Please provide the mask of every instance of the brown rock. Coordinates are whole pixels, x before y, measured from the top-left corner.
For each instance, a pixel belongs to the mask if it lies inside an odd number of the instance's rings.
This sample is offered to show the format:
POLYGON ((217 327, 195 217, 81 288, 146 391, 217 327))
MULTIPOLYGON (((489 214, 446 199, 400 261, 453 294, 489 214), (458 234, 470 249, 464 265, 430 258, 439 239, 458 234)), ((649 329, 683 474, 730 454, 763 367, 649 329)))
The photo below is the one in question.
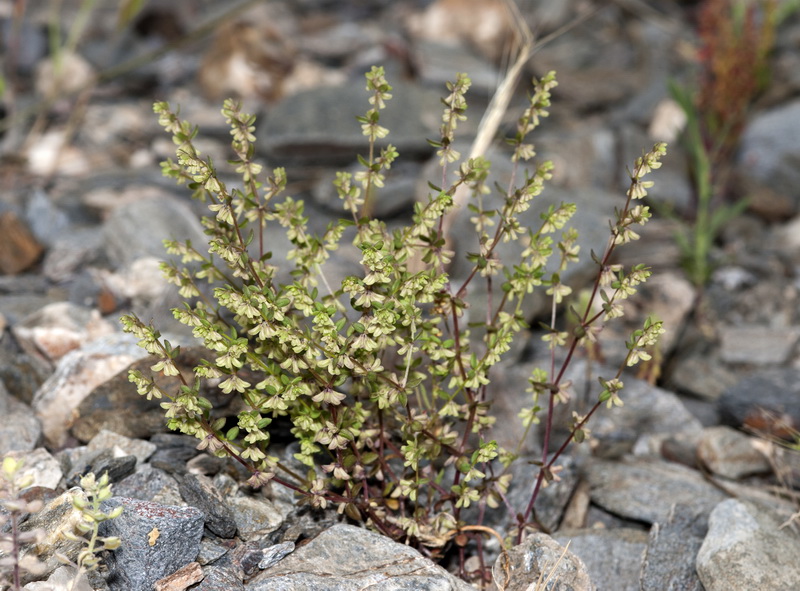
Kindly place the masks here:
POLYGON ((30 268, 39 258, 45 249, 35 238, 25 222, 21 220, 11 210, 0 214, 0 274, 15 274, 30 268))
POLYGON ((155 591, 183 591, 190 586, 203 580, 203 574, 201 566, 198 562, 191 562, 174 573, 157 581, 154 585, 155 591))

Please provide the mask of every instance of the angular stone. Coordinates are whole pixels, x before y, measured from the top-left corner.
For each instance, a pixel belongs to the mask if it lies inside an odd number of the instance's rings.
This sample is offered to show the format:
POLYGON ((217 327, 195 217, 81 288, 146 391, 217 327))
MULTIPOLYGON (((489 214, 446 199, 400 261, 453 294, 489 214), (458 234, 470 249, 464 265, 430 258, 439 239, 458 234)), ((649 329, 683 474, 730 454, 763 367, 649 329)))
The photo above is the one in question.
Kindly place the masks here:
POLYGON ((641 574, 641 591, 661 591, 669 589, 685 591, 703 591, 703 587, 695 569, 695 559, 702 543, 705 532, 705 528, 699 526, 698 520, 686 506, 674 505, 666 521, 654 523, 650 531, 648 543, 641 574))
POLYGON ((648 523, 662 522, 668 520, 672 505, 685 505, 694 516, 706 516, 726 495, 707 481, 697 472, 681 465, 648 459, 632 459, 622 462, 612 462, 597 460, 588 463, 586 474, 591 486, 592 501, 614 514, 631 519, 648 523))
POLYGON ((325 531, 249 581, 245 586, 246 591, 270 591, 280 589, 313 589, 317 591, 354 591, 371 588, 392 591, 474 591, 471 586, 455 577, 410 547, 395 542, 384 536, 354 526, 339 524, 325 531))
POLYGON ((742 433, 726 426, 718 426, 704 429, 697 446, 697 456, 706 468, 715 474, 732 479, 738 479, 750 475, 768 473, 771 469, 770 464, 766 456, 753 445, 753 439, 742 433))
POLYGON ((193 588, 193 591, 244 591, 245 588, 241 580, 229 569, 214 566, 204 568, 204 579, 197 586, 193 588))
POLYGON ((203 578, 202 566, 196 562, 191 562, 175 572, 168 576, 158 580, 154 585, 154 591, 183 591, 193 584, 200 582, 203 578))
POLYGON ((180 493, 184 501, 189 505, 197 508, 203 512, 205 525, 212 533, 224 538, 232 538, 236 533, 237 526, 232 512, 219 492, 214 486, 210 479, 204 476, 191 474, 176 475, 180 493))
POLYGON ((732 589, 800 589, 800 565, 796 559, 800 554, 800 541, 791 529, 780 527, 784 520, 761 507, 735 499, 729 499, 719 504, 711 513, 708 531, 697 556, 696 569, 706 591, 728 591, 732 589))
POLYGON ((116 496, 125 497, 154 502, 165 505, 178 505, 182 503, 182 499, 180 495, 177 482, 170 474, 149 464, 145 464, 140 470, 122 480, 114 486, 113 490, 116 496))
POLYGON ((554 540, 566 547, 569 542, 568 550, 582 561, 592 582, 599 589, 613 589, 617 591, 640 591, 639 576, 649 534, 641 530, 626 528, 617 528, 608 530, 598 529, 570 530, 559 531, 552 536, 554 540), (598 552, 598 548, 602 548, 602 552, 598 552))
POLYGON ((101 535, 120 537, 121 546, 109 554, 107 561, 110 573, 108 580, 111 591, 151 591, 156 581, 174 572, 193 561, 198 553, 203 532, 203 519, 200 511, 192 507, 175 507, 120 497, 114 497, 102 503, 102 511, 108 512, 119 506, 123 507, 122 515, 113 520, 106 521, 101 524, 101 535))
POLYGON ((537 533, 530 536, 521 544, 512 548, 498 558, 492 568, 493 582, 493 589, 505 591, 526 591, 537 588, 539 582, 549 578, 553 585, 574 591, 594 591, 595 587, 584 563, 579 557, 546 534, 537 533))
POLYGON ((252 540, 260 538, 278 528, 283 521, 284 517, 272 502, 266 499, 250 497, 234 497, 227 500, 240 538, 244 540, 252 540))

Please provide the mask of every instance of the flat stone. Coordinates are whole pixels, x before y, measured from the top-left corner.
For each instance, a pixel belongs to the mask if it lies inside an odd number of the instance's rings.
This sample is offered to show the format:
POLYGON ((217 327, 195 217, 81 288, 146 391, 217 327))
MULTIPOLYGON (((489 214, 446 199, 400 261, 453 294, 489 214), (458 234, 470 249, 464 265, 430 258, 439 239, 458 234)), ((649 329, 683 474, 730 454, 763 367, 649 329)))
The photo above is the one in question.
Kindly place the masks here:
POLYGON ((193 561, 198 553, 203 532, 203 519, 200 511, 192 507, 165 506, 150 502, 120 497, 114 497, 102 503, 102 511, 108 512, 119 506, 123 507, 122 515, 113 520, 106 521, 101 524, 101 535, 120 537, 121 546, 109 554, 107 561, 110 573, 108 580, 111 591, 151 591, 156 581, 171 574, 193 561))
POLYGON ((145 464, 140 470, 130 475, 115 485, 113 489, 116 496, 132 498, 140 500, 156 502, 165 505, 178 505, 182 503, 177 482, 170 474, 149 464, 145 464))
POLYGON ((702 585, 695 569, 695 559, 702 543, 706 528, 699 526, 699 521, 689 508, 676 504, 672 509, 666 521, 654 523, 650 531, 646 552, 641 571, 641 591, 663 591, 668 589, 686 591, 704 591, 702 585))
POLYGON ((797 558, 800 553, 800 541, 792 530, 781 526, 783 519, 760 506, 734 499, 728 499, 717 506, 710 515, 708 532, 698 553, 696 564, 698 574, 706 591, 727 591, 731 589, 800 589, 800 567, 797 558))
POLYGON ((537 588, 538 582, 552 576, 551 582, 561 588, 577 591, 594 591, 595 587, 590 578, 587 567, 577 555, 546 534, 537 533, 527 537, 522 544, 513 547, 498 558, 492 568, 494 583, 492 588, 504 591, 524 591, 537 588))
POLYGON ((355 591, 370 588, 392 591, 474 591, 472 587, 446 571, 408 546, 394 542, 387 537, 354 526, 339 524, 326 530, 306 544, 298 548, 275 565, 263 571, 244 586, 247 591, 274 591, 280 589, 316 591, 355 591))
POLYGON ((790 357, 794 348, 800 339, 800 326, 779 327, 763 326, 728 326, 722 325, 720 329, 721 350, 721 359, 727 363, 738 363, 754 365, 780 365, 786 363, 790 357))
POLYGON ((753 439, 745 434, 726 426, 717 426, 704 429, 697 446, 697 456, 706 468, 717 475, 732 479, 739 479, 749 475, 769 473, 771 469, 768 458, 753 445, 753 439))
POLYGON ((673 505, 685 505, 694 516, 706 516, 726 495, 707 481, 697 472, 678 464, 642 458, 618 462, 595 460, 587 464, 586 475, 590 483, 592 501, 612 513, 630 519, 651 523, 667 521, 673 505))
POLYGON ((193 591, 244 591, 245 588, 242 581, 229 569, 213 566, 204 568, 204 579, 198 585, 193 588, 193 591))
POLYGON ((563 530, 553 534, 553 540, 566 547, 569 542, 569 551, 581 559, 592 582, 599 589, 613 589, 617 591, 640 591, 639 576, 648 538, 648 533, 637 529, 624 528, 606 529, 563 530), (598 548, 603 548, 602 552, 597 552, 598 548))
POLYGON ((168 576, 158 580, 154 585, 154 591, 183 591, 192 585, 199 582, 203 579, 203 573, 201 565, 196 562, 191 562, 175 572, 168 576))

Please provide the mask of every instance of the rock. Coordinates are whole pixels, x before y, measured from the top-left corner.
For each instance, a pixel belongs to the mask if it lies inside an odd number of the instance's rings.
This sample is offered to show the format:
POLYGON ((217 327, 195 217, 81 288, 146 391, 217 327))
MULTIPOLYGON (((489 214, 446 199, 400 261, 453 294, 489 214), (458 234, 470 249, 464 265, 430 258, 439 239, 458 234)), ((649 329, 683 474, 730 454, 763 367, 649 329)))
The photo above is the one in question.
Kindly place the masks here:
POLYGON ((21 272, 33 266, 43 253, 44 247, 36 240, 26 224, 11 211, 0 212, 0 274, 6 274, 13 275, 21 272))
POLYGON ((608 530, 599 529, 571 530, 563 530, 553 534, 553 539, 564 546, 582 561, 593 584, 599 589, 613 589, 617 591, 640 591, 639 576, 649 534, 641 530, 626 528, 617 528, 608 530), (599 547, 602 551, 598 552, 599 547))
POLYGON ((66 233, 70 225, 69 217, 63 210, 56 206, 52 199, 43 191, 38 188, 33 190, 26 203, 25 214, 26 221, 37 240, 48 247, 52 247, 57 239, 66 233))
POLYGON ((119 505, 124 508, 122 514, 114 520, 105 521, 101 525, 101 536, 118 536, 122 543, 118 549, 110 553, 107 562, 110 571, 108 581, 111 591, 151 591, 156 581, 171 574, 193 561, 198 553, 203 530, 203 515, 197 508, 166 506, 150 502, 120 497, 114 497, 102 503, 102 510, 107 513, 119 505))
POLYGON ((590 483, 592 501, 610 512, 623 517, 652 524, 667 521, 673 505, 684 505, 693 516, 705 518, 718 503, 725 499, 726 495, 695 471, 681 465, 648 459, 630 459, 623 462, 596 460, 587 464, 586 475, 590 483))
POLYGON ((726 426, 718 426, 704 429, 697 446, 697 456, 706 468, 717 475, 732 479, 739 479, 749 475, 769 473, 771 469, 768 458, 753 445, 753 439, 744 434, 726 426))
POLYGON ((244 591, 245 588, 241 580, 229 569, 213 566, 204 568, 204 577, 203 581, 193 588, 193 591, 244 591))
MULTIPOLYGON (((97 339, 76 350, 69 352, 60 359, 55 372, 40 388, 35 395, 32 405, 35 412, 42 424, 44 435, 49 445, 55 448, 63 447, 66 441, 69 425, 73 418, 73 412, 95 387, 105 382, 137 359, 147 354, 136 345, 136 338, 129 335, 115 334, 97 339)), ((125 415, 124 420, 129 420, 133 415, 125 415)))
MULTIPOLYGON (((362 78, 357 82, 334 87, 322 87, 298 93, 276 104, 269 112, 258 139, 257 152, 279 156, 283 164, 292 159, 317 165, 325 163, 348 165, 357 153, 367 154, 368 142, 355 118, 364 114, 370 107, 362 78)), ((437 137, 441 106, 439 94, 402 81, 391 81, 393 98, 381 113, 380 124, 390 130, 388 138, 377 145, 384 146, 389 143, 397 147, 400 157, 407 159, 429 154, 433 151, 424 139, 437 137)))
POLYGON ((574 591, 594 591, 595 587, 583 562, 577 555, 562 546, 549 536, 542 533, 535 533, 527 538, 522 544, 515 546, 499 557, 492 568, 492 573, 494 582, 493 589, 505 591, 524 591, 537 588, 540 581, 549 580, 553 589, 562 588, 574 591))
MULTIPOLYGON (((36 448, 35 450, 23 452, 17 451, 8 452, 6 451, 0 451, 0 456, 4 457, 9 456, 23 460, 23 465, 18 473, 20 477, 31 476, 33 479, 29 487, 42 487, 54 490, 57 488, 63 476, 62 470, 58 461, 44 448, 36 448)), ((0 435, 0 441, 5 440, 0 435)))
POLYGON ((698 553, 696 564, 698 574, 706 591, 720 591, 734 589, 800 589, 800 568, 796 559, 800 552, 800 541, 790 530, 781 528, 782 519, 761 507, 735 499, 728 499, 717 506, 711 513, 708 532, 698 553))
POLYGON ((193 245, 201 246, 206 244, 206 238, 198 218, 185 203, 168 195, 157 197, 149 197, 135 202, 123 204, 115 209, 104 223, 103 230, 107 254, 115 268, 123 267, 142 257, 154 257, 160 260, 171 259, 166 253, 163 243, 165 239, 184 241, 190 240, 193 245))
POLYGON ((177 482, 171 475, 164 471, 154 467, 146 463, 140 470, 130 475, 114 486, 114 493, 118 496, 150 501, 165 505, 178 505, 183 502, 179 490, 177 482))
POLYGON ((780 365, 786 363, 789 359, 800 338, 800 326, 791 326, 779 327, 750 325, 752 326, 720 326, 721 357, 724 362, 733 364, 738 363, 753 365, 780 365))
POLYGON ((115 457, 112 449, 104 449, 82 454, 74 464, 66 476, 67 486, 79 486, 81 478, 92 472, 99 477, 107 473, 110 482, 115 484, 133 473, 136 463, 136 458, 131 455, 115 457))
POLYGON ((3 382, 0 380, 0 457, 12 451, 29 452, 36 447, 42 437, 42 426, 40 420, 34 416, 29 406, 9 394, 3 382))
POLYGON ((83 266, 95 261, 102 256, 103 237, 96 227, 86 227, 82 228, 72 228, 62 236, 54 240, 44 257, 42 271, 45 277, 51 281, 58 283, 65 282, 71 279, 83 266))
POLYGON ((699 526, 699 520, 688 507, 675 504, 664 522, 655 522, 651 529, 641 572, 641 591, 662 591, 668 589, 687 591, 704 591, 695 569, 695 558, 705 536, 705 528, 699 526))
POLYGON ((107 321, 101 318, 98 312, 67 302, 56 302, 48 305, 25 318, 13 328, 13 333, 24 350, 32 355, 44 354, 49 361, 56 362, 68 353, 97 338, 114 333, 114 327, 107 321))
POLYGON ((242 496, 229 498, 227 502, 234 520, 239 537, 243 540, 254 540, 262 537, 278 528, 283 521, 284 516, 272 502, 266 499, 242 496))
POLYGON ((722 423, 735 427, 747 427, 780 437, 791 437, 791 430, 800 430, 800 407, 797 402, 800 391, 800 369, 785 368, 759 371, 752 373, 724 392, 718 403, 722 423))
POLYGON ((157 581, 154 585, 154 591, 183 591, 203 579, 203 573, 201 565, 196 562, 191 562, 172 574, 157 581))
POLYGON ((213 533, 224 538, 232 538, 236 533, 237 528, 233 513, 222 496, 208 477, 191 474, 175 475, 179 486, 180 495, 187 504, 196 508, 203 512, 205 526, 213 533))
POLYGON ((788 217, 800 212, 800 200, 795 189, 800 183, 800 174, 792 163, 799 148, 797 139, 800 135, 800 101, 795 100, 787 104, 776 107, 755 116, 748 123, 741 137, 737 168, 740 172, 740 178, 749 180, 752 188, 753 183, 760 185, 781 199, 776 209, 775 203, 769 207, 764 206, 772 217, 788 217))
POLYGON ((395 542, 384 536, 354 526, 339 524, 326 530, 306 544, 298 548, 275 565, 263 571, 245 585, 246 591, 263 591, 281 589, 313 589, 317 591, 354 591, 371 587, 389 591, 421 591, 426 590, 471 591, 472 587, 458 579, 411 548, 395 542))
POLYGON ((138 465, 142 465, 156 450, 157 446, 151 442, 138 439, 134 439, 123 436, 111 431, 103 429, 94 436, 86 447, 86 452, 97 452, 103 450, 112 450, 116 457, 127 456, 131 456, 135 457, 138 465))
MULTIPOLYGON (((562 468, 557 474, 559 480, 551 482, 539 491, 535 505, 536 521, 549 531, 554 531, 558 528, 567 505, 579 480, 579 471, 576 463, 571 456, 565 455, 556 464, 562 468)), ((512 464, 511 471, 513 478, 507 494, 511 506, 521 512, 528 504, 540 468, 534 464, 528 463, 523 460, 512 464)), ((503 518, 507 516, 503 508, 503 518)))
MULTIPOLYGON (((135 348, 136 356, 132 363, 118 368, 116 374, 109 377, 88 393, 77 408, 72 420, 71 433, 81 441, 89 441, 104 429, 132 438, 148 438, 155 434, 167 431, 164 409, 160 405, 162 401, 154 398, 150 400, 138 394, 135 385, 129 382, 128 375, 129 371, 136 370, 147 376, 152 373, 150 369, 156 362, 156 358, 148 356, 142 349, 135 348)), ((185 380, 194 381, 192 370, 206 350, 195 347, 184 347, 176 360, 185 380)), ((177 392, 181 383, 178 377, 156 376, 156 384, 167 392, 177 392)), ((218 391, 205 394, 215 404, 230 402, 230 396, 226 401, 218 391)))
MULTIPOLYGON (((25 520, 20 527, 21 531, 29 532, 36 529, 43 530, 44 536, 38 543, 23 548, 22 554, 33 553, 45 566, 43 575, 47 576, 62 564, 56 556, 60 554, 66 557, 70 560, 75 561, 82 546, 82 542, 70 540, 63 535, 64 532, 71 534, 75 532, 75 528, 82 520, 82 513, 73 507, 73 496, 78 495, 87 502, 86 496, 80 488, 73 488, 46 503, 42 509, 25 520)), ((32 576, 27 574, 23 576, 23 583, 33 580, 32 576)))
POLYGON ((75 567, 63 565, 53 571, 51 575, 44 582, 40 581, 32 582, 27 584, 22 588, 26 591, 48 591, 66 589, 70 591, 97 591, 97 587, 95 587, 90 583, 86 574, 78 574, 75 567))

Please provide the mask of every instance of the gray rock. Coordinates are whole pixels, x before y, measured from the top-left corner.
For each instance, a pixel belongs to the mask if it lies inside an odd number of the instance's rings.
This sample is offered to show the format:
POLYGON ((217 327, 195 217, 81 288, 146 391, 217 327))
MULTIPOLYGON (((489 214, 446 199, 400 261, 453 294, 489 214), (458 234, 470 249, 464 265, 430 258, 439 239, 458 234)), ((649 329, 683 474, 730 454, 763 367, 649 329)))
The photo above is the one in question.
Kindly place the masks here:
POLYGON ((42 426, 39 420, 32 412, 30 407, 9 394, 3 382, 0 380, 0 457, 13 451, 30 452, 37 446, 41 439, 42 433, 42 426))
POLYGON ((116 483, 133 473, 136 463, 136 457, 131 455, 116 457, 112 449, 101 449, 81 454, 66 476, 67 486, 79 486, 81 478, 89 473, 93 473, 98 477, 107 473, 110 483, 116 483))
POLYGON ((756 474, 762 474, 770 472, 771 468, 767 457, 756 448, 751 437, 726 426, 717 426, 704 429, 697 446, 697 456, 706 468, 715 474, 732 479, 737 479, 756 474))
POLYGON ((204 568, 204 579, 197 586, 193 587, 193 591, 244 591, 245 588, 241 580, 231 570, 224 568, 212 566, 204 568))
MULTIPOLYGON (((370 107, 364 81, 363 77, 356 83, 350 83, 340 86, 322 87, 296 94, 283 100, 270 109, 258 139, 260 151, 280 157, 282 162, 293 159, 307 162, 341 164, 348 164, 357 153, 366 153, 368 142, 355 118, 363 115, 370 107)), ((389 136, 378 145, 385 146, 388 142, 397 147, 401 157, 409 158, 431 153, 432 149, 426 142, 426 138, 436 138, 440 119, 440 94, 403 81, 391 81, 393 98, 381 113, 380 124, 390 130, 389 136)))
POLYGON ((64 211, 57 207, 51 198, 41 189, 34 189, 26 204, 25 218, 31 230, 38 241, 48 246, 52 246, 56 240, 66 233, 70 225, 69 217, 64 211))
POLYGON ((147 464, 140 470, 124 479, 112 488, 116 496, 125 497, 155 502, 166 505, 179 505, 182 500, 176 480, 166 472, 147 464))
POLYGON ((512 548, 497 559, 492 569, 494 584, 493 589, 500 589, 504 591, 525 591, 539 588, 537 582, 549 580, 546 589, 568 589, 572 591, 595 591, 595 586, 591 580, 586 566, 578 556, 562 546, 552 538, 542 533, 537 533, 530 536, 521 544, 512 548))
POLYGON ((156 450, 157 446, 151 442, 140 439, 133 439, 108 430, 103 429, 94 436, 89 442, 86 447, 87 452, 92 452, 105 449, 113 449, 115 456, 120 456, 127 455, 135 457, 139 465, 143 464, 156 450))
POLYGON ((681 465, 647 459, 631 459, 623 462, 593 461, 587 464, 586 474, 590 483, 592 501, 614 514, 639 521, 650 523, 667 521, 673 505, 685 505, 693 516, 706 516, 720 502, 726 498, 725 494, 708 482, 697 472, 681 465))
POLYGON ((284 516, 272 502, 266 499, 261 499, 250 497, 235 497, 227 499, 240 538, 244 540, 252 540, 260 538, 278 528, 282 523, 284 516))
POLYGON ((721 355, 722 360, 727 363, 740 363, 754 365, 780 365, 786 363, 800 339, 800 326, 773 327, 769 326, 728 326, 724 325, 720 327, 721 355))
MULTIPOLYGON (((23 547, 20 555, 34 554, 45 566, 44 571, 40 576, 46 577, 63 563, 57 558, 58 554, 64 555, 70 560, 75 561, 82 546, 82 542, 69 540, 63 533, 73 534, 76 526, 82 519, 82 513, 73 507, 73 496, 77 495, 88 502, 85 494, 80 488, 73 488, 46 503, 40 511, 32 515, 20 525, 20 529, 24 532, 29 532, 33 530, 43 530, 45 536, 36 544, 23 547)), ((23 583, 35 580, 31 574, 25 573, 22 578, 23 583)))
POLYGON ((192 244, 202 246, 207 242, 198 218, 186 204, 172 197, 166 195, 158 198, 151 197, 122 205, 114 210, 104 224, 103 229, 107 253, 115 267, 121 267, 143 257, 155 257, 162 260, 169 258, 164 249, 163 240, 168 239, 184 241, 191 240, 192 244))
POLYGON ((597 529, 573 530, 560 531, 552 535, 553 539, 564 546, 569 542, 569 551, 582 560, 593 584, 599 589, 613 589, 617 591, 640 591, 639 576, 648 538, 648 533, 637 529, 618 528, 609 530, 597 529), (602 551, 598 552, 599 547, 602 551))
POLYGON ((411 548, 397 543, 382 535, 349 525, 336 525, 321 534, 257 576, 245 585, 246 591, 353 591, 370 588, 392 591, 470 591, 472 587, 458 579, 411 548))
POLYGON ((666 590, 683 591, 703 591, 703 587, 695 569, 695 558, 703 541, 706 530, 698 525, 698 520, 686 506, 675 505, 670 513, 666 521, 654 523, 650 531, 646 552, 641 572, 641 591, 662 591, 666 590))
POLYGON ((236 522, 232 513, 222 496, 214 486, 210 479, 204 476, 191 474, 186 474, 181 476, 176 476, 181 496, 186 503, 202 511, 206 527, 215 534, 224 538, 232 538, 236 533, 236 522))
POLYGON ((792 531, 781 527, 783 519, 759 506, 735 499, 729 499, 719 504, 711 513, 708 532, 697 555, 696 568, 706 591, 727 591, 731 589, 800 589, 800 567, 796 558, 800 553, 800 541, 792 531))
POLYGON ((110 553, 107 562, 110 572, 108 580, 111 591, 151 591, 155 582, 193 561, 198 554, 203 530, 203 515, 197 508, 166 506, 150 502, 120 497, 114 497, 102 504, 103 511, 107 512, 118 506, 123 506, 123 512, 118 518, 101 523, 101 536, 118 536, 122 542, 120 548, 110 553))
POLYGON ((718 401, 721 423, 735 427, 746 425, 753 428, 770 430, 771 420, 770 415, 785 422, 788 427, 796 430, 800 429, 800 406, 797 402, 800 391, 800 369, 787 368, 765 370, 752 373, 724 392, 718 401))
POLYGON ((797 167, 796 155, 800 149, 798 142, 800 135, 800 101, 796 100, 761 113, 752 118, 742 134, 737 168, 746 173, 747 177, 789 200, 786 214, 797 213, 800 205, 796 188, 800 183, 800 172, 797 167))

